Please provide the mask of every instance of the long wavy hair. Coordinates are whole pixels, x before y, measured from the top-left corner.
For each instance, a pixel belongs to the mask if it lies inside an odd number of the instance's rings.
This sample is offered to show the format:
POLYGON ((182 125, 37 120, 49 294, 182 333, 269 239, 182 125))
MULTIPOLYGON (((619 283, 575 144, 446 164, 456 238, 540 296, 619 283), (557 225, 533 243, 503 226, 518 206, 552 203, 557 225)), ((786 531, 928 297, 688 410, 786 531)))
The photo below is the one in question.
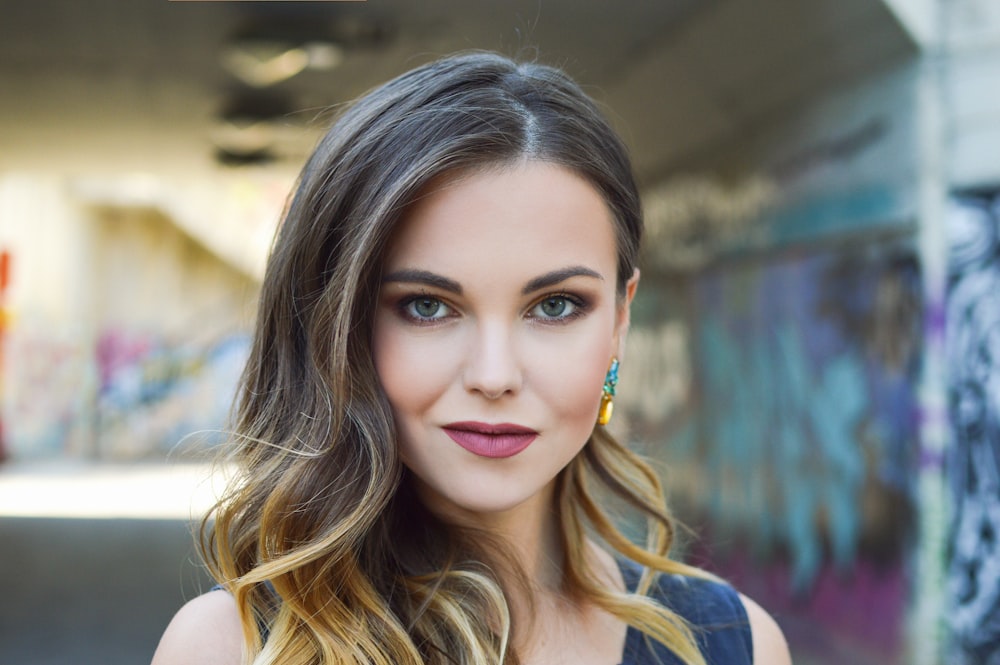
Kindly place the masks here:
MULTIPOLYGON (((616 224, 618 290, 621 297, 636 264, 642 230, 640 201, 626 149, 592 100, 560 70, 486 53, 469 53, 446 58, 413 70, 371 91, 343 111, 304 167, 278 233, 264 279, 253 343, 235 408, 231 453, 237 472, 233 482, 202 525, 201 546, 211 573, 234 595, 244 627, 245 663, 506 664, 519 662, 510 640, 514 630, 493 547, 483 547, 484 537, 442 522, 419 503, 399 458, 394 420, 372 360, 372 331, 384 253, 396 225, 425 186, 439 176, 501 166, 529 158, 562 165, 586 179, 603 196, 616 224)), ((557 511, 564 557, 563 591, 572 601, 597 605, 669 647, 688 664, 705 665, 692 632, 680 617, 643 595, 659 572, 699 575, 699 571, 667 558, 675 530, 655 471, 597 426, 582 451, 557 477, 557 511), (610 589, 586 552, 588 533, 645 568, 637 594, 610 589), (641 547, 626 538, 596 498, 600 487, 621 499, 647 519, 647 542, 641 547)))

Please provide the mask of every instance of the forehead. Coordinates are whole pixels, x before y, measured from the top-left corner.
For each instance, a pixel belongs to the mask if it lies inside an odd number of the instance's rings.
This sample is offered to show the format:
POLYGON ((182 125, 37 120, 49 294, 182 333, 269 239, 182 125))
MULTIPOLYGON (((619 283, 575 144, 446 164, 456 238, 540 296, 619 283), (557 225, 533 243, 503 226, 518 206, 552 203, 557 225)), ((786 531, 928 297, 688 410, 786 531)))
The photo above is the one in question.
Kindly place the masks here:
POLYGON ((499 169, 484 170, 436 180, 410 208, 393 234, 383 271, 417 267, 440 271, 504 274, 547 270, 558 264, 595 264, 613 283, 616 260, 616 243, 613 217, 600 192, 586 180, 566 167, 544 162, 530 160, 499 169))

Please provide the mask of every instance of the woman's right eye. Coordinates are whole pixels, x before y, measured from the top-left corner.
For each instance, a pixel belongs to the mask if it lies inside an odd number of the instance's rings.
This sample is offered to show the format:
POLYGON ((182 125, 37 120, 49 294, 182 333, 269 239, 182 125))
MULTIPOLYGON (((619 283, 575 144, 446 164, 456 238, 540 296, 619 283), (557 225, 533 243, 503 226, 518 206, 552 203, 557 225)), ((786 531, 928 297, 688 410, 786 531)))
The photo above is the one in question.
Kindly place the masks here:
POLYGON ((451 311, 449 307, 437 298, 426 296, 419 296, 403 302, 403 310, 407 317, 419 321, 437 321, 446 318, 451 315, 451 311))

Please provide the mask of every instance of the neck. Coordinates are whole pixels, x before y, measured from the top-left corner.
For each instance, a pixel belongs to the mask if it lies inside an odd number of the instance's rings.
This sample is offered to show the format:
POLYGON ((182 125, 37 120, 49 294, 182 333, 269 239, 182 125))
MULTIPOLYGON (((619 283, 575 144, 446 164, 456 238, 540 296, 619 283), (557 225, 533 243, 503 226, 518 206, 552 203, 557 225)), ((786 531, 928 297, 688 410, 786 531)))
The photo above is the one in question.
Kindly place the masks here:
MULTIPOLYGON (((506 511, 484 514, 456 514, 450 511, 433 511, 450 523, 486 531, 502 542, 506 554, 495 559, 496 572, 505 590, 515 629, 511 646, 522 658, 522 662, 574 662, 557 655, 565 652, 565 636, 570 635, 577 649, 567 652, 582 657, 598 646, 603 659, 613 663, 620 656, 625 634, 625 624, 597 607, 566 596, 563 582, 565 553, 562 544, 555 497, 557 482, 551 485, 527 501, 506 511)), ((610 588, 624 590, 624 585, 613 557, 588 540, 585 554, 589 567, 610 588)))
POLYGON ((511 560, 498 562, 501 567, 498 572, 506 592, 514 626, 513 646, 519 654, 533 653, 552 627, 548 621, 541 621, 545 617, 565 615, 573 607, 566 604, 563 585, 564 555, 554 501, 554 493, 551 487, 527 502, 502 515, 492 515, 491 523, 485 526, 506 544, 511 560))
POLYGON ((427 508, 445 522, 487 532, 502 543, 507 559, 501 558, 493 563, 501 567, 497 572, 505 586, 512 591, 528 583, 533 590, 559 590, 562 585, 563 551, 554 500, 556 481, 545 488, 522 503, 505 510, 485 513, 458 510, 453 506, 445 506, 423 491, 418 482, 416 486, 417 495, 427 508))
MULTIPOLYGON (((518 568, 535 592, 558 592, 562 589, 563 566, 563 552, 557 516, 553 502, 553 493, 551 488, 505 514, 489 528, 507 544, 518 568)), ((512 592, 517 586, 511 585, 512 592)))

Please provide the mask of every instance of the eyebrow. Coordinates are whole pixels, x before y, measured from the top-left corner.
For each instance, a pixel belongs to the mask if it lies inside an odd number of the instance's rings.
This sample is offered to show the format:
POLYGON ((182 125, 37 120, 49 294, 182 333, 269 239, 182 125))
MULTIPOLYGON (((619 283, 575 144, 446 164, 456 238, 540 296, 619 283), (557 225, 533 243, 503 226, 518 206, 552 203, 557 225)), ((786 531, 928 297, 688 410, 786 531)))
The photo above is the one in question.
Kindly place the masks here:
POLYGON ((382 283, 416 283, 423 284, 456 294, 461 295, 463 291, 461 285, 457 282, 448 278, 425 270, 405 269, 391 273, 383 278, 382 283))
POLYGON ((604 277, 599 273, 589 268, 582 266, 573 266, 550 272, 535 278, 528 282, 522 290, 522 294, 526 295, 545 288, 550 287, 569 279, 573 277, 581 276, 594 278, 603 281, 604 277))
MULTIPOLYGON (((459 283, 451 279, 426 270, 405 269, 391 273, 383 278, 382 283, 417 283, 433 287, 459 295, 463 294, 463 289, 459 283)), ((522 288, 522 295, 527 295, 539 290, 556 285, 571 278, 580 276, 593 278, 603 281, 604 277, 599 273, 583 266, 572 266, 566 268, 555 270, 532 279, 522 288)))

